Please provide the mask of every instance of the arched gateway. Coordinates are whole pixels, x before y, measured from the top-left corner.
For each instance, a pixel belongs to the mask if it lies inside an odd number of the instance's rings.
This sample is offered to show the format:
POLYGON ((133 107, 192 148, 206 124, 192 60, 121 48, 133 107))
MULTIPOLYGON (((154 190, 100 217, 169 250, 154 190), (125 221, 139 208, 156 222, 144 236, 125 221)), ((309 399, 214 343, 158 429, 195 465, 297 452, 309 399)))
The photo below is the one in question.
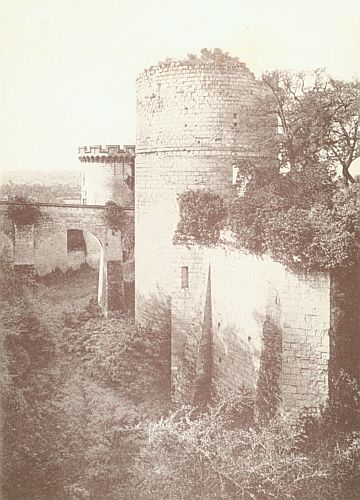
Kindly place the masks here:
MULTIPOLYGON (((124 304, 124 289, 122 269, 123 256, 120 231, 113 231, 109 228, 104 216, 105 206, 98 205, 65 204, 33 203, 40 209, 41 217, 36 224, 19 226, 9 221, 7 215, 9 206, 17 204, 10 202, 0 202, 0 218, 2 229, 13 242, 14 249, 13 258, 14 268, 17 273, 27 275, 36 272, 42 268, 40 260, 44 261, 44 252, 49 262, 60 262, 65 248, 65 252, 73 252, 72 259, 79 258, 82 251, 81 244, 85 234, 90 235, 98 242, 100 249, 99 276, 98 285, 98 302, 105 314, 110 310, 121 310, 124 304), (56 238, 56 244, 53 244, 54 236, 59 234, 63 235, 63 240, 56 238), (61 241, 65 242, 63 247, 61 241)), ((127 216, 133 216, 133 207, 123 209, 127 216)))

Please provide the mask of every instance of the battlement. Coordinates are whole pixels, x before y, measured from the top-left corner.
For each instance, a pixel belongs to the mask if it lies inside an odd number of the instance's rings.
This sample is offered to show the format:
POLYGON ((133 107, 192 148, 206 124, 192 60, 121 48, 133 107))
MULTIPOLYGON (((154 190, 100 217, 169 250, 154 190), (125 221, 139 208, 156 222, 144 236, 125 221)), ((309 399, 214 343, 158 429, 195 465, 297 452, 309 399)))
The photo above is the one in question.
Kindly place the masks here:
POLYGON ((119 145, 108 145, 104 146, 100 145, 96 145, 94 146, 83 146, 78 148, 79 158, 80 162, 95 163, 115 163, 119 161, 129 160, 133 161, 135 157, 135 145, 125 145, 122 147, 119 145))

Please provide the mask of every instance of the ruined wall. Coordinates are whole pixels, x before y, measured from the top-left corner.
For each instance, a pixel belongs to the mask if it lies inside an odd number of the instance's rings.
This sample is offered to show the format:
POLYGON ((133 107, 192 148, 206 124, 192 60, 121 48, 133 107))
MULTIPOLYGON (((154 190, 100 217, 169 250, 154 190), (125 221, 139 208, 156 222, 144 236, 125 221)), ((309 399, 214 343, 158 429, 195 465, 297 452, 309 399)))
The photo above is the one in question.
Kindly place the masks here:
POLYGON ((173 394, 177 401, 191 401, 196 391, 198 356, 204 343, 203 324, 209 268, 211 277, 212 345, 212 388, 217 395, 224 395, 245 386, 255 391, 259 372, 264 323, 267 318, 279 327, 281 334, 281 366, 279 382, 281 404, 286 408, 318 408, 325 403, 328 393, 329 328, 330 324, 330 280, 327 274, 318 273, 305 275, 296 275, 267 258, 262 259, 236 251, 220 248, 209 249, 195 246, 190 248, 175 247, 176 257, 171 275, 172 283, 172 358, 173 394), (188 267, 188 288, 181 288, 181 267, 188 267))
MULTIPOLYGON (((67 236, 68 230, 76 230, 85 234, 85 247, 87 242, 91 242, 92 264, 99 266, 98 300, 104 311, 120 308, 124 302, 124 290, 122 266, 122 252, 121 233, 110 230, 104 216, 104 207, 98 206, 51 204, 40 203, 36 205, 40 208, 41 214, 40 220, 34 225, 20 226, 13 225, 7 218, 7 202, 0 202, 0 228, 9 234, 8 239, 12 242, 14 268, 29 266, 41 276, 57 268, 64 270, 78 267, 88 259, 87 251, 69 251, 67 236), (97 254, 93 253, 96 244, 97 254)), ((126 214, 132 217, 133 209, 126 209, 126 214)))
POLYGON ((34 250, 35 258, 35 268, 38 275, 43 276, 57 269, 59 269, 64 272, 69 269, 79 269, 81 265, 87 264, 94 269, 99 269, 101 248, 98 240, 94 235, 87 231, 83 231, 85 242, 85 250, 75 251, 68 251, 67 244, 67 229, 73 229, 64 227, 55 229, 51 226, 51 221, 46 224, 42 224, 40 228, 35 228, 35 246, 34 250))
POLYGON ((241 63, 234 66, 205 66, 200 64, 172 63, 167 66, 150 68, 137 79, 137 132, 135 190, 135 241, 137 315, 139 320, 147 297, 168 294, 171 286, 169 275, 172 259, 172 240, 178 219, 177 195, 188 189, 212 189, 226 196, 231 188, 233 163, 250 159, 257 163, 269 164, 263 151, 259 150, 259 135, 248 125, 249 115, 257 104, 257 97, 263 91, 251 72, 241 63))

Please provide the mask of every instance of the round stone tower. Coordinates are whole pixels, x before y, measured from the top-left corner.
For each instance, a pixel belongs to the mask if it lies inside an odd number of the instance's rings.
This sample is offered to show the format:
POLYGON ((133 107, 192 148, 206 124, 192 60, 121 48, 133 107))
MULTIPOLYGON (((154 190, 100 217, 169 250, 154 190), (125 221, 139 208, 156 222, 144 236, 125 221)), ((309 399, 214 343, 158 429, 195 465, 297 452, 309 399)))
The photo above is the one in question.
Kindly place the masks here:
POLYGON ((106 146, 101 146, 79 147, 79 159, 82 163, 81 182, 81 203, 91 205, 103 205, 108 201, 112 200, 123 206, 133 205, 134 195, 134 168, 135 146, 129 146, 110 145, 106 146))
MULTIPOLYGON (((254 127, 252 118, 256 112, 259 97, 264 97, 264 89, 244 64, 230 57, 228 61, 204 63, 197 59, 158 65, 143 72, 137 79, 137 114, 135 216, 136 248, 135 252, 137 312, 143 309, 142 300, 157 295, 165 296, 170 293, 173 279, 171 261, 173 253, 172 239, 178 222, 178 211, 177 196, 187 189, 210 189, 226 197, 231 191, 237 166, 243 161, 266 165, 271 161, 261 149, 260 132, 254 127)), ((270 127, 275 130, 273 119, 268 118, 270 127)))

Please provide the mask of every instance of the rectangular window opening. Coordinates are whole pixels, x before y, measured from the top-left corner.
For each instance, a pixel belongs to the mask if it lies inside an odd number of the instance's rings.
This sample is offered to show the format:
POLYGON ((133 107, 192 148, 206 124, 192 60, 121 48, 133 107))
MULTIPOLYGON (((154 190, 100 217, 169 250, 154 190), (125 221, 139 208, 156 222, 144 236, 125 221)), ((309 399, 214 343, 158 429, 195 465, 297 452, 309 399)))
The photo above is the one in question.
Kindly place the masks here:
POLYGON ((83 232, 82 230, 74 229, 70 229, 68 230, 67 231, 67 252, 79 251, 83 251, 86 252, 86 246, 84 237, 83 232))
POLYGON ((189 286, 189 282, 188 277, 189 273, 188 270, 188 266, 184 266, 182 267, 181 268, 181 287, 182 289, 190 287, 189 286))

